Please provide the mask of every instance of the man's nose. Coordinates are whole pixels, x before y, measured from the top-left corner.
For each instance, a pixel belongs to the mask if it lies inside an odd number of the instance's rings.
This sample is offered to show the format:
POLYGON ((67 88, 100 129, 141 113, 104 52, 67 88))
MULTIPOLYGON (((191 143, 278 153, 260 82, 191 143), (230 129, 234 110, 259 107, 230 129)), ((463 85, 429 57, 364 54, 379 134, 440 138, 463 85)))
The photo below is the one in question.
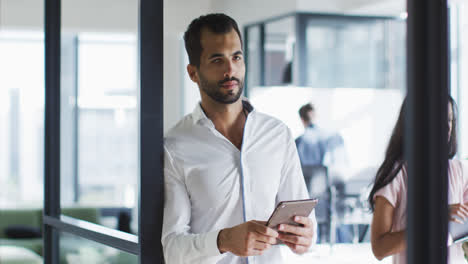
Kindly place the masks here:
POLYGON ((225 65, 224 75, 225 79, 226 77, 228 78, 232 77, 235 71, 233 62, 231 61, 227 61, 227 63, 225 65))

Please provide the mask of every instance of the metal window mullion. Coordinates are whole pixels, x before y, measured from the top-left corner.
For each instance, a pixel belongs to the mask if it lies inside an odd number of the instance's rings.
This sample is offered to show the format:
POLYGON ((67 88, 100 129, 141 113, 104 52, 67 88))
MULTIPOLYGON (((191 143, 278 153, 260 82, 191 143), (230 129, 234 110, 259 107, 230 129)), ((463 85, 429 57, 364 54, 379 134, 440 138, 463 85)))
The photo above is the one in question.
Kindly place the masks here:
POLYGON ((263 23, 259 25, 260 37, 259 45, 260 61, 260 86, 265 86, 266 84, 266 71, 265 73, 266 66, 265 68, 266 62, 266 45, 265 47, 266 41, 266 34, 265 23, 263 23))
POLYGON ((74 56, 74 72, 75 76, 74 80, 73 113, 73 124, 74 122, 73 131, 73 179, 74 189, 73 187, 74 195, 74 202, 78 204, 80 196, 79 179, 79 122, 80 110, 78 105, 79 87, 79 73, 78 68, 79 64, 78 57, 79 53, 78 49, 79 45, 79 40, 77 35, 76 35, 73 42, 74 56))
POLYGON ((244 35, 243 42, 244 40, 243 47, 244 53, 245 71, 246 73, 244 79, 244 90, 243 92, 245 97, 248 97, 249 92, 249 88, 248 84, 249 80, 249 75, 248 73, 250 72, 252 65, 249 64, 249 55, 250 57, 249 50, 249 32, 250 27, 244 27, 244 35))
MULTIPOLYGON (((45 134, 44 147, 45 151, 44 156, 44 215, 56 218, 60 215, 60 49, 61 45, 60 41, 61 31, 60 27, 61 19, 61 0, 45 0, 45 21, 44 25, 45 37, 45 134)), ((53 227, 43 223, 44 243, 44 249, 43 254, 45 263, 59 263, 59 234, 53 227)))
POLYGON ((301 14, 297 14, 296 17, 296 50, 294 55, 295 59, 296 65, 293 65, 293 81, 295 85, 302 86, 306 86, 308 81, 307 72, 308 74, 308 67, 309 67, 308 63, 307 42, 306 38, 307 24, 308 20, 306 15, 301 14))
POLYGON ((53 228, 59 232, 65 232, 102 244, 133 254, 138 255, 139 253, 138 237, 134 235, 85 221, 62 215, 58 218, 45 216, 43 219, 44 223, 53 228))
POLYGON ((164 263, 161 241, 164 204, 163 186, 163 0, 140 0, 139 21, 139 30, 140 88, 139 95, 140 115, 139 119, 140 127, 140 181, 139 224, 140 264, 164 263))
POLYGON ((406 157, 408 161, 408 194, 407 263, 441 264, 447 262, 447 218, 448 206, 447 189, 448 185, 447 168, 447 101, 449 83, 448 50, 448 40, 447 1, 408 0, 408 46, 407 50, 408 64, 408 110, 406 118, 406 157))

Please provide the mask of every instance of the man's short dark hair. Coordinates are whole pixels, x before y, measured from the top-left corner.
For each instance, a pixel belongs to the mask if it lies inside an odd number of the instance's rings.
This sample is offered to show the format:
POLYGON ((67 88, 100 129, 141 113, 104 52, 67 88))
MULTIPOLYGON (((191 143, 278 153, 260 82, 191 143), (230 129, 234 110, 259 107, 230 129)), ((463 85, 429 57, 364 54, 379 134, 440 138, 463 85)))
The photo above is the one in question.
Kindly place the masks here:
POLYGON ((311 121, 310 118, 309 113, 314 111, 315 110, 313 105, 310 103, 303 105, 299 110, 299 114, 301 119, 308 123, 312 122, 311 121))
POLYGON ((190 64, 195 66, 198 68, 200 65, 200 59, 202 51, 201 40, 201 31, 205 28, 216 34, 224 34, 229 33, 233 28, 237 33, 242 44, 242 38, 237 24, 235 20, 228 16, 224 14, 220 13, 215 13, 198 17, 191 22, 184 34, 185 47, 188 54, 190 64))

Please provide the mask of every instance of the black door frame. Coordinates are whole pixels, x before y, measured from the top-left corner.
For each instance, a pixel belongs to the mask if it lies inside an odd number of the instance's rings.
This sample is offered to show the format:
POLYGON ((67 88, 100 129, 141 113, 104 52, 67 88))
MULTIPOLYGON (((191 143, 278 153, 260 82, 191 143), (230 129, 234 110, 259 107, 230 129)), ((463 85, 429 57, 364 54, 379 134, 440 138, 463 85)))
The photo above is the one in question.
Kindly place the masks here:
POLYGON ((61 215, 60 194, 60 124, 61 34, 61 0, 45 0, 45 147, 44 213, 43 218, 44 242, 44 263, 59 264, 59 232, 65 232, 101 243, 138 256, 140 264, 164 263, 160 239, 162 231, 163 195, 163 45, 163 0, 139 0, 139 81, 140 130, 139 155, 140 160, 139 195, 139 232, 138 236, 119 231, 84 221, 61 215))
POLYGON ((449 61, 448 6, 447 0, 438 1, 416 0, 408 0, 407 4, 408 16, 407 22, 408 94, 408 110, 406 118, 406 133, 407 137, 405 153, 408 161, 408 197, 407 262, 432 264, 447 263, 448 200, 447 155, 448 151, 447 136, 448 130, 447 126, 448 98, 450 84, 449 79, 450 74, 449 61))

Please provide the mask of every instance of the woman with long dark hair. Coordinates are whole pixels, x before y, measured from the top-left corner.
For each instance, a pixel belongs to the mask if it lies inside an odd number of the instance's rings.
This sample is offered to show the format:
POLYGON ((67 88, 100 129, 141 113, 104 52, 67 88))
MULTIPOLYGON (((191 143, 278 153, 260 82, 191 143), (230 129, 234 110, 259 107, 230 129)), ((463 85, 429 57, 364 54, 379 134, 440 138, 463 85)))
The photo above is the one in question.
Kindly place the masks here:
MULTIPOLYGON (((406 264, 406 238, 407 180, 407 166, 403 156, 404 136, 404 118, 407 106, 406 98, 402 105, 398 119, 385 154, 385 158, 377 172, 373 187, 368 198, 373 214, 371 230, 371 242, 374 255, 380 260, 393 254, 393 264, 406 264)), ((450 221, 456 221, 465 220, 468 216, 468 168, 460 161, 453 158, 457 151, 456 119, 457 115, 455 101, 450 97, 449 101, 448 132, 448 165, 450 221)), ((456 244, 449 247, 449 263, 466 263, 461 244, 456 244)))

